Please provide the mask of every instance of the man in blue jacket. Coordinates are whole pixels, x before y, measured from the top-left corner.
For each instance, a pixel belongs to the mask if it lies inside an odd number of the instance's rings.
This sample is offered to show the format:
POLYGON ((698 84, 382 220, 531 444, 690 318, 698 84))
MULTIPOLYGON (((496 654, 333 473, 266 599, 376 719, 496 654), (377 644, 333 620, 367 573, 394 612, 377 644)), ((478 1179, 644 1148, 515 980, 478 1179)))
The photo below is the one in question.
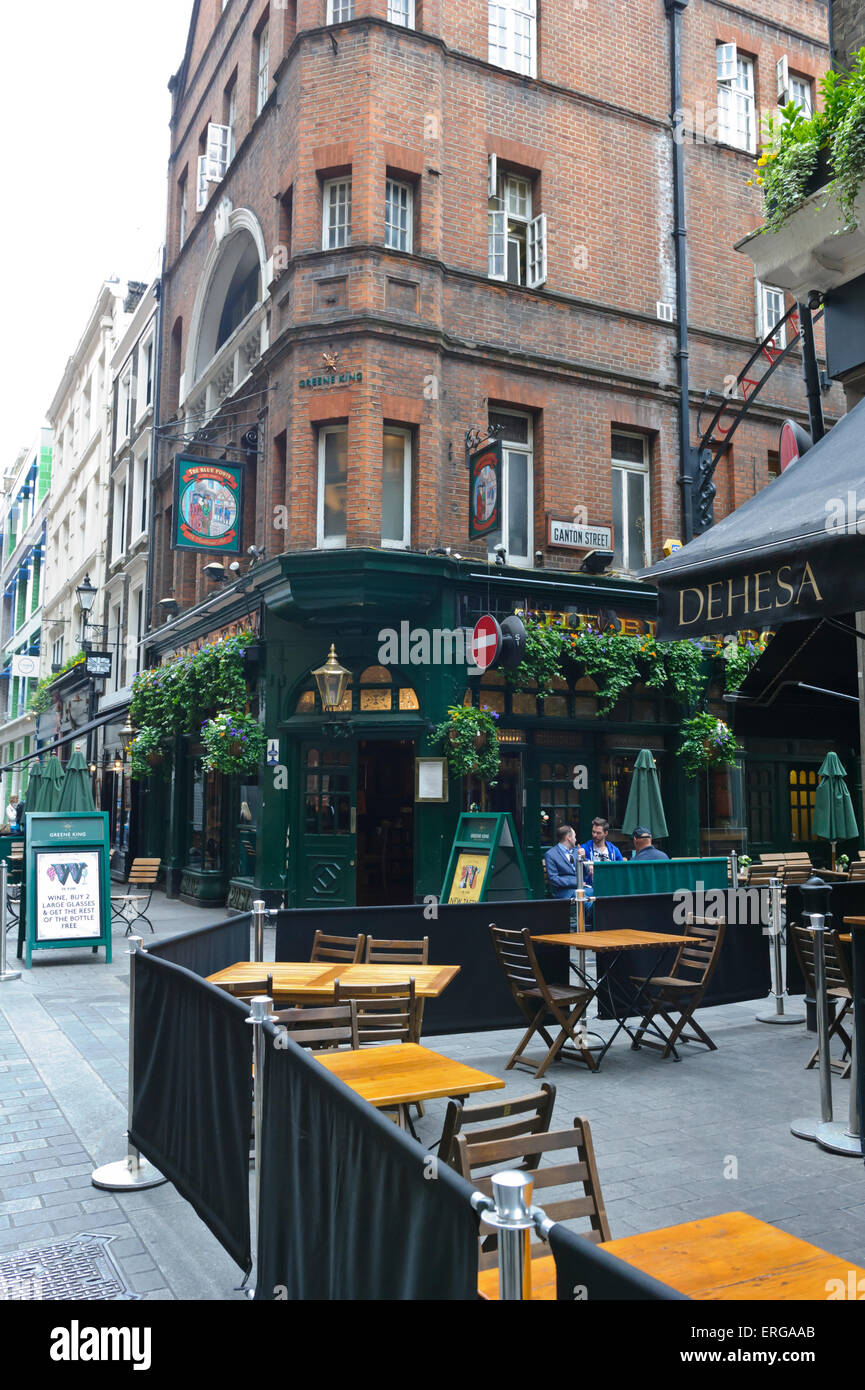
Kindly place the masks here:
POLYGON ((622 862, 623 856, 615 845, 607 841, 607 834, 609 830, 609 823, 604 817, 595 817, 592 823, 592 838, 579 847, 580 856, 585 860, 584 876, 587 900, 594 897, 592 878, 592 864, 598 862, 622 862))

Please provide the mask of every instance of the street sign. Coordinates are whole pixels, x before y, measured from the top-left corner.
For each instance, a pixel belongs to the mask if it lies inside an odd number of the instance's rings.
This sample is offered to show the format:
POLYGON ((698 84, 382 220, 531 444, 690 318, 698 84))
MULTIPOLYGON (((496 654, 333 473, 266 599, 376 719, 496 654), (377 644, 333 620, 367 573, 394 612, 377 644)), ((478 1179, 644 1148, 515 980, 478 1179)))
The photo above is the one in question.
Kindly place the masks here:
POLYGON ((779 438, 779 467, 781 472, 803 455, 812 447, 812 439, 810 433, 803 428, 795 421, 789 419, 783 422, 779 438))
POLYGON ((572 521, 558 520, 551 517, 548 520, 548 545, 584 550, 594 549, 613 550, 613 527, 600 525, 582 524, 572 521))
POLYGON ((488 614, 481 617, 475 625, 472 638, 472 656, 474 664, 481 672, 485 671, 495 662, 500 650, 502 638, 501 629, 496 619, 488 614))

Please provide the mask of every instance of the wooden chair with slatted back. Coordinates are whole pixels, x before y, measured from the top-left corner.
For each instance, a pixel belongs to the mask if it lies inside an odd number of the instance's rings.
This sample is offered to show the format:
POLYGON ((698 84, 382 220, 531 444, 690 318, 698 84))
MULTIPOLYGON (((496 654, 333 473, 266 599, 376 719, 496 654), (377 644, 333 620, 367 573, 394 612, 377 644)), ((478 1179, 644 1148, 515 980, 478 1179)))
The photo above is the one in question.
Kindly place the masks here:
POLYGON ((586 1064, 590 1070, 597 1070, 597 1064, 589 1049, 584 1046, 575 1030, 593 995, 591 990, 580 987, 548 984, 538 964, 529 929, 515 930, 500 928, 491 922, 490 930, 497 959, 504 973, 516 1003, 530 1024, 504 1069, 520 1066, 533 1071, 536 1078, 542 1077, 549 1065, 560 1055, 576 1059, 586 1064), (522 1054, 536 1031, 547 1044, 548 1052, 538 1067, 522 1058, 522 1054), (560 1031, 554 1040, 545 1026, 551 1019, 557 1024, 560 1031))
POLYGON ((362 961, 365 938, 365 934, 359 934, 355 937, 346 937, 326 934, 317 928, 315 934, 310 959, 311 963, 323 961, 334 961, 345 963, 357 964, 362 961))
MULTIPOLYGON (((828 999, 836 1001, 836 1013, 829 1026, 829 1046, 834 1035, 843 1043, 844 1051, 842 1058, 830 1058, 830 1069, 842 1077, 847 1077, 851 1069, 851 1037, 843 1026, 843 1020, 852 1007, 853 991, 852 971, 848 957, 835 929, 823 933, 827 989, 828 999)), ((806 992, 812 998, 816 998, 813 937, 810 931, 801 925, 791 921, 794 948, 806 986, 806 992)), ((806 1065, 807 1070, 817 1065, 819 1053, 817 1048, 806 1065)))
MULTIPOLYGON (((369 935, 366 942, 365 963, 383 963, 428 965, 429 949, 429 938, 414 940, 375 939, 369 935)), ((417 1003, 417 1035, 414 1040, 419 1042, 422 1030, 425 1000, 419 999, 417 1003)), ((418 1101, 415 1106, 419 1117, 424 1116, 425 1110, 423 1102, 418 1101)))
POLYGON ((274 1023, 280 1025, 295 1042, 302 1046, 321 1051, 333 1051, 356 1050, 359 1045, 356 1002, 352 1000, 342 1004, 324 1007, 294 1007, 278 1011, 272 1015, 274 1023))
MULTIPOLYGON (((557 1089, 550 1083, 544 1082, 537 1092, 500 1101, 466 1105, 461 1098, 449 1100, 437 1153, 438 1159, 452 1167, 458 1167, 456 1136, 465 1132, 470 1142, 481 1141, 490 1142, 549 1131, 557 1089)), ((526 1167, 536 1166, 536 1155, 533 1151, 524 1155, 521 1166, 526 1167)))
POLYGON ((789 885, 800 885, 807 882, 814 874, 823 873, 812 866, 810 856, 806 851, 785 853, 783 857, 785 868, 785 883, 789 885))
POLYGON ((644 1046, 660 1050, 664 1059, 674 1051, 676 1042, 700 1042, 710 1050, 717 1050, 717 1045, 693 1017, 717 966, 725 932, 726 920, 697 917, 689 914, 686 918, 685 935, 700 937, 700 944, 683 944, 679 949, 668 976, 631 977, 634 983, 643 984, 645 1000, 640 1005, 646 1012, 632 1040, 632 1050, 644 1046), (651 1021, 656 1029, 659 1016, 667 1026, 670 1032, 664 1041, 646 1038, 645 1033, 651 1021), (679 1015, 678 1022, 670 1016, 675 1013, 679 1015))
MULTIPOLYGON (((579 1233, 595 1245, 612 1238, 603 1200, 588 1120, 577 1116, 571 1129, 539 1134, 532 1139, 532 1148, 537 1160, 534 1166, 524 1170, 533 1182, 532 1199, 553 1221, 568 1221, 580 1218, 588 1218, 589 1230, 579 1233), (582 1185, 582 1195, 551 1200, 543 1195, 546 1190, 575 1186, 582 1185), (543 1156, 562 1153, 575 1150, 575 1158, 543 1167, 543 1156)), ((475 1187, 488 1196, 492 1195, 492 1174, 476 1175, 478 1169, 491 1169, 495 1172, 511 1167, 514 1159, 522 1157, 526 1146, 525 1136, 487 1142, 467 1133, 458 1133, 455 1139, 458 1158, 457 1170, 475 1187)), ((496 1235, 481 1237, 480 1269, 492 1267, 496 1262, 496 1235)), ((545 1248, 539 1246, 538 1254, 545 1254, 545 1248)))
POLYGON ((387 984, 344 984, 338 978, 334 983, 334 1000, 338 1004, 354 1000, 357 1007, 357 1024, 360 1044, 418 1042, 418 1001, 416 995, 414 977, 403 983, 387 984))
POLYGON ((159 857, 138 857, 133 860, 126 886, 129 891, 122 895, 112 895, 112 917, 127 922, 126 933, 127 937, 141 922, 146 922, 153 933, 155 929, 147 916, 160 869, 161 861, 159 857), (146 895, 136 890, 147 889, 146 895), (139 906, 143 899, 144 907, 139 906))
POLYGON ((219 986, 235 998, 248 1001, 257 996, 268 995, 273 998, 273 974, 268 974, 261 979, 246 981, 227 981, 219 986))
POLYGON ((861 881, 865 880, 865 860, 859 859, 851 862, 849 873, 849 877, 850 881, 861 881))
POLYGON ((782 864, 766 864, 762 863, 751 863, 747 879, 747 887, 768 887, 772 879, 777 878, 784 884, 786 872, 786 866, 782 864))

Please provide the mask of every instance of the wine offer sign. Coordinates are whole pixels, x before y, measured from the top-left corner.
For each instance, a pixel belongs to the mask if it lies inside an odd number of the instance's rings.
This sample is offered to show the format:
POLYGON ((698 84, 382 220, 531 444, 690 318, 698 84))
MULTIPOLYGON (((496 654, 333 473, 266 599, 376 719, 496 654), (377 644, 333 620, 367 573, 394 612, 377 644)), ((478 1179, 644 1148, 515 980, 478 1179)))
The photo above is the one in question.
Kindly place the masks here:
POLYGON ((111 907, 107 812, 54 813, 31 812, 25 814, 25 899, 21 916, 24 929, 26 967, 30 968, 34 953, 46 950, 78 948, 96 953, 100 946, 104 948, 106 964, 111 960, 111 907))

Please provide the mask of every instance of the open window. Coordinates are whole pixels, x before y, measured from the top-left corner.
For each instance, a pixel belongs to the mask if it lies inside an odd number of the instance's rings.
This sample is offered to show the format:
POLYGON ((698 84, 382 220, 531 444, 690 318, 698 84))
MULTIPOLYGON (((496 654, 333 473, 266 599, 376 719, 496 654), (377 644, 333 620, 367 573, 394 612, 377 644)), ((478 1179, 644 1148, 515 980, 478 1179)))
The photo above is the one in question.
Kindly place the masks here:
POLYGON ((496 154, 489 154, 488 170, 488 278, 536 289, 545 282, 547 273, 547 227, 545 214, 533 216, 533 181, 526 176, 499 170, 496 154))
POLYGON ((722 142, 752 153, 756 148, 754 60, 739 53, 736 43, 721 43, 716 46, 716 71, 718 106, 718 135, 722 142))

